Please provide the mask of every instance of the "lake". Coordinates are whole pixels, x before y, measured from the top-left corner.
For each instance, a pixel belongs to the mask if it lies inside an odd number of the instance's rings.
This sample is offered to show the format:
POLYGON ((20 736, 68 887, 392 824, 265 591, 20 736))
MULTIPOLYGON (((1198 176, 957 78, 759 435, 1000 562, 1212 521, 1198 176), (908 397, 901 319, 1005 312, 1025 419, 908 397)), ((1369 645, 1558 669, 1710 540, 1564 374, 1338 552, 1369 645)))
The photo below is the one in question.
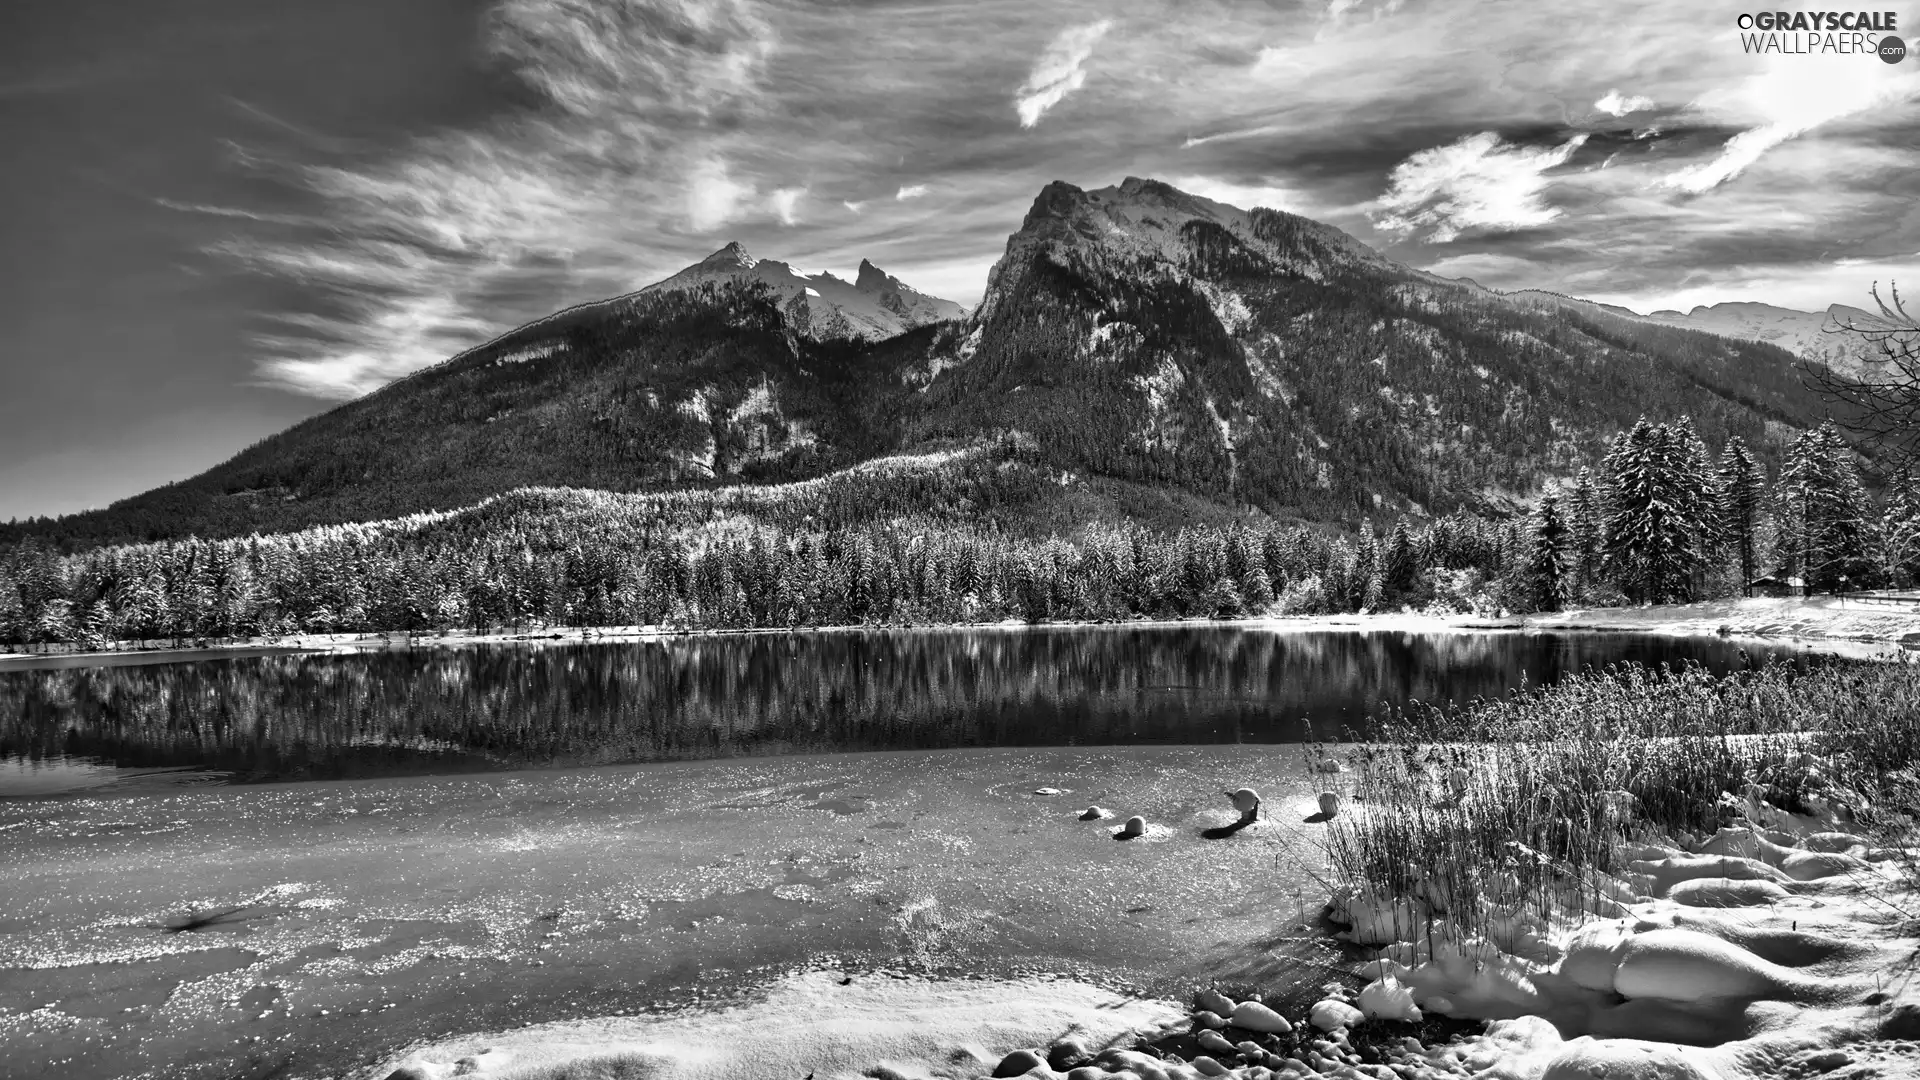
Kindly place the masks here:
POLYGON ((889 750, 1303 742, 1363 727, 1384 705, 1471 700, 1611 663, 1699 664, 1717 672, 1799 653, 1727 641, 1608 633, 1301 631, 1212 625, 846 631, 682 637, 590 644, 513 643, 363 652, 210 656, 85 666, 68 657, 0 671, 0 796, 134 793, 184 785, 439 775, 533 768, 889 750))

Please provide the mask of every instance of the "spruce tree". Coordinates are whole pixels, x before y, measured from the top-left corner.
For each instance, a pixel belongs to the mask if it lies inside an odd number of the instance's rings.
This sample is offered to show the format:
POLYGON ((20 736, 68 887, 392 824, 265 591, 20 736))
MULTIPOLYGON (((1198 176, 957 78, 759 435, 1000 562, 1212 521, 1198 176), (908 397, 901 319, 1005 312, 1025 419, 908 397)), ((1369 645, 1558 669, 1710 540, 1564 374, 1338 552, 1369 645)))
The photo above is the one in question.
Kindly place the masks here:
POLYGON ((1920 473, 1909 471, 1896 476, 1889 482, 1881 519, 1880 544, 1882 584, 1896 588, 1909 588, 1920 583, 1920 473))
POLYGON ((1548 612, 1560 610, 1568 595, 1566 573, 1563 563, 1563 549, 1571 532, 1560 514, 1557 494, 1547 492, 1541 498, 1531 530, 1531 539, 1522 581, 1522 601, 1530 610, 1548 612))
POLYGON ((1569 503, 1567 524, 1569 532, 1568 542, 1571 552, 1571 575, 1575 583, 1582 586, 1593 584, 1598 580, 1600 564, 1603 555, 1604 523, 1603 501, 1590 468, 1583 467, 1577 477, 1569 503))
POLYGON ((1776 488, 1776 515, 1779 525, 1775 548, 1784 570, 1803 579, 1808 592, 1832 592, 1869 585, 1872 576, 1866 496, 1851 449, 1831 423, 1798 436, 1790 449, 1776 488))
POLYGON ((1646 604, 1690 601, 1705 563, 1704 482, 1690 472, 1694 465, 1685 433, 1641 419, 1631 431, 1617 438, 1605 461, 1609 515, 1606 524, 1606 568, 1632 600, 1646 604))
POLYGON ((1764 497, 1764 476, 1742 440, 1732 436, 1724 449, 1718 469, 1718 481, 1721 504, 1720 513, 1727 549, 1737 568, 1743 593, 1751 596, 1751 584, 1757 573, 1757 533, 1764 497))

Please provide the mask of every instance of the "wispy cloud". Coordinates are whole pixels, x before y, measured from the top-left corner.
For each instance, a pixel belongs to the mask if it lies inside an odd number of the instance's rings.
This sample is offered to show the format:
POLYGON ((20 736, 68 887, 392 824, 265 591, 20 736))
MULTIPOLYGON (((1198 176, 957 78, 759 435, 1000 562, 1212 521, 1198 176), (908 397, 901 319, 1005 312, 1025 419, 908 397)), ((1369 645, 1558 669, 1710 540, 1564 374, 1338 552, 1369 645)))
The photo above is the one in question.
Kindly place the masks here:
POLYGON ((687 180, 687 220, 691 228, 697 233, 708 233, 732 223, 744 215, 755 192, 752 185, 735 180, 727 163, 719 157, 711 157, 699 163, 687 180))
POLYGON ((262 378, 301 393, 337 398, 354 397, 571 299, 632 289, 637 276, 671 268, 647 263, 662 232, 708 233, 750 216, 792 214, 796 200, 778 194, 759 200, 754 178, 737 176, 724 129, 755 106, 755 92, 778 42, 771 28, 745 0, 504 0, 490 11, 488 49, 545 98, 545 106, 503 117, 484 127, 435 134, 382 161, 295 168, 294 177, 323 205, 328 227, 226 244, 222 250, 310 288, 317 309, 282 316, 280 330, 263 336, 262 378))
POLYGON ((1113 25, 1109 18, 1095 22, 1071 27, 1060 32, 1047 47, 1016 94, 1016 110, 1023 128, 1035 127, 1044 114, 1070 94, 1080 89, 1086 81, 1086 63, 1100 39, 1106 35, 1113 25))
POLYGON ((1381 198, 1373 224, 1384 230, 1406 236, 1422 234, 1431 242, 1446 243, 1469 231, 1503 231, 1544 225, 1560 216, 1560 211, 1544 202, 1545 172, 1566 162, 1589 138, 1581 133, 1554 147, 1525 147, 1508 144, 1494 132, 1481 132, 1447 145, 1420 151, 1393 169, 1388 190, 1381 198))
POLYGON ((1240 183, 1206 176, 1184 175, 1172 178, 1169 182, 1179 189, 1212 200, 1245 209, 1260 207, 1286 210, 1297 213, 1303 212, 1302 197, 1298 192, 1270 184, 1254 184, 1240 183))
POLYGON ((778 188, 770 195, 769 202, 776 216, 782 224, 790 227, 799 223, 798 207, 800 200, 806 193, 806 189, 799 187, 778 188))
POLYGON ((1523 0, 1285 4, 1232 0, 1197 6, 1172 0, 1068 0, 1039 10, 1028 0, 940 0, 897 8, 882 24, 857 7, 736 0, 489 0, 487 50, 534 93, 534 103, 397 147, 332 145, 308 123, 249 112, 247 125, 310 157, 299 164, 255 148, 234 155, 244 168, 295 178, 311 204, 210 208, 183 195, 175 213, 220 214, 203 228, 248 234, 223 249, 296 284, 305 307, 282 315, 264 338, 263 377, 303 393, 351 397, 559 306, 636 289, 737 238, 765 256, 843 268, 868 257, 916 286, 969 304, 1040 186, 1056 178, 1092 188, 1142 174, 1233 205, 1271 205, 1331 221, 1404 262, 1457 266, 1501 287, 1536 285, 1567 290, 1706 289, 1712 280, 1791 281, 1785 267, 1874 244, 1920 247, 1920 154, 1898 136, 1919 122, 1907 68, 1861 59, 1830 75, 1814 57, 1788 57, 1775 68, 1742 54, 1719 17, 1657 0, 1570 0, 1572 12, 1523 0), (1640 28, 1628 42, 1568 35, 1565 26, 1604 17, 1640 28), (1784 237, 1825 236, 1826 254, 1784 237))
POLYGON ((1716 157, 1678 170, 1663 179, 1663 186, 1692 194, 1705 193, 1737 177, 1774 148, 1826 124, 1896 102, 1912 100, 1920 93, 1920 78, 1908 74, 1892 75, 1882 66, 1862 62, 1859 56, 1773 56, 1767 69, 1742 81, 1735 89, 1710 96, 1700 104, 1706 109, 1762 121, 1730 139, 1716 157))
POLYGON ((1655 107, 1656 103, 1653 99, 1643 96, 1625 96, 1617 89, 1610 89, 1606 95, 1594 102, 1594 109, 1615 117, 1625 116, 1630 113, 1647 110, 1655 107))
POLYGON ((1191 136, 1185 139, 1181 145, 1184 150, 1215 143, 1256 139, 1278 134, 1288 129, 1281 125, 1263 125, 1244 129, 1223 131, 1204 136, 1191 136))
POLYGON ((308 215, 289 214, 260 211, 239 207, 185 202, 158 196, 152 200, 157 205, 179 212, 204 216, 228 218, 267 224, 306 226, 317 226, 323 224, 323 219, 308 215))

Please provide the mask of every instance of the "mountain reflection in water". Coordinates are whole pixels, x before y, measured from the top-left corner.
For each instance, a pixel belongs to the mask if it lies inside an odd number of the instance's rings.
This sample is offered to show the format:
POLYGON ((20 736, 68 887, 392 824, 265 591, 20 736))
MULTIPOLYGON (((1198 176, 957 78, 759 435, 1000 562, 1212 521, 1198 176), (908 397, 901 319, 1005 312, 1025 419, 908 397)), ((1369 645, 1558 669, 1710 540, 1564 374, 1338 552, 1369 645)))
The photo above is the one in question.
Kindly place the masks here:
POLYGON ((1303 741, 1362 724, 1385 703, 1464 701, 1612 662, 1699 663, 1718 673, 1782 654, 1732 643, 1619 634, 1292 632, 1217 626, 780 633, 547 646, 485 645, 355 654, 259 655, 138 665, 0 671, 0 759, 89 761, 128 768, 197 767, 243 782, 354 777, 754 755, 959 747, 1303 741))

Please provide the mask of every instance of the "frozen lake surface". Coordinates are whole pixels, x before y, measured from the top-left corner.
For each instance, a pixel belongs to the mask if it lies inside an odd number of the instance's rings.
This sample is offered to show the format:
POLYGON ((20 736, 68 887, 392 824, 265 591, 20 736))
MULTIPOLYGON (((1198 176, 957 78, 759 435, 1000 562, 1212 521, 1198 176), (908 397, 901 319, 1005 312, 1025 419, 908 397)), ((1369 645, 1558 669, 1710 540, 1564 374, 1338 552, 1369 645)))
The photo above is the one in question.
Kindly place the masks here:
POLYGON ((1328 978, 1325 934, 1302 924, 1320 901, 1315 795, 1334 778, 1305 773, 1299 738, 1363 719, 1372 702, 1474 696, 1600 662, 1697 658, 1720 669, 1743 662, 1732 645, 1616 635, 1269 633, 1218 627, 761 636, 583 646, 205 659, 179 664, 13 671, 0 675, 9 799, 0 799, 0 1054, 18 1075, 192 1077, 345 1076, 417 1040, 567 1018, 705 1006, 746 994, 786 971, 828 969, 862 981, 891 970, 960 975, 1079 974, 1095 984, 1177 995, 1195 984, 1314 988, 1328 978), (1247 784, 1267 794, 1269 818, 1224 840, 1202 836, 1234 816, 1221 792, 1247 784), (1110 833, 1130 813, 1153 823, 1144 839, 1119 844, 1110 833), (1115 811, 1112 821, 1077 820, 1091 802, 1115 811))

